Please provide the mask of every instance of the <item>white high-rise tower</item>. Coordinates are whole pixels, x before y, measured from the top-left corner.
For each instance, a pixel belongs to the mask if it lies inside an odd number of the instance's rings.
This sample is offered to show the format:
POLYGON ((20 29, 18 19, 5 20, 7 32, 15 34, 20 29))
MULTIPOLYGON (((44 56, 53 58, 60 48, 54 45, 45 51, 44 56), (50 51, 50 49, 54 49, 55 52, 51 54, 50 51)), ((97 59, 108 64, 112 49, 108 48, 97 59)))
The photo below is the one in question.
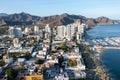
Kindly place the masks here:
POLYGON ((18 28, 10 27, 9 30, 10 37, 15 38, 19 38, 23 36, 21 29, 22 28, 18 28))
POLYGON ((39 34, 39 27, 38 26, 34 26, 34 34, 39 34))

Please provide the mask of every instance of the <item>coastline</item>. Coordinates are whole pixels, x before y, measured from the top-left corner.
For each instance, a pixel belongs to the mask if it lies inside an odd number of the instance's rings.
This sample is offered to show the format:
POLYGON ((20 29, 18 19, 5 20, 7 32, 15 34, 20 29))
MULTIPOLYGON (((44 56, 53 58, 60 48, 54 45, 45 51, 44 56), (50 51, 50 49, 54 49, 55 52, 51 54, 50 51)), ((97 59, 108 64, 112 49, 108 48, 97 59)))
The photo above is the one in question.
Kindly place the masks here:
POLYGON ((111 80, 110 77, 109 75, 108 77, 108 74, 103 65, 103 63, 102 65, 100 60, 102 59, 99 59, 95 56, 95 54, 99 54, 99 58, 100 58, 101 53, 100 55, 100 53, 96 53, 96 52, 92 50, 92 46, 91 46, 85 42, 85 43, 82 44, 86 47, 84 54, 85 52, 85 54, 90 56, 85 56, 89 58, 88 59, 84 61, 88 62, 90 62, 87 64, 92 66, 94 66, 90 68, 89 66, 90 70, 90 73, 92 71, 96 73, 94 74, 92 80, 111 80), (92 63, 92 64, 88 64, 90 63, 92 63), (91 59, 91 60, 90 61, 90 59, 91 59), (87 61, 87 60, 88 60, 89 61, 87 61))
MULTIPOLYGON (((101 46, 98 45, 97 46, 98 42, 96 42, 96 45, 94 43, 93 44, 91 40, 94 39, 95 37, 92 37, 93 35, 91 35, 87 32, 87 38, 86 39, 88 39, 85 41, 90 44, 89 45, 92 50, 91 51, 93 51, 93 56, 95 58, 95 62, 98 63, 99 68, 101 68, 102 72, 104 72, 105 74, 109 79, 102 79, 102 80, 115 80, 116 78, 115 75, 110 70, 110 68, 107 67, 107 65, 104 62, 102 58, 103 52, 104 50, 108 50, 108 49, 120 49, 119 42, 120 40, 118 40, 118 42, 116 42, 117 41, 117 37, 118 37, 118 39, 120 38, 119 34, 117 34, 115 33, 116 35, 111 34, 111 37, 109 37, 109 35, 105 35, 108 36, 108 38, 110 38, 110 40, 115 40, 115 41, 113 41, 113 43, 110 42, 109 43, 111 43, 113 46, 106 45, 106 46, 102 45, 101 46), (118 43, 118 44, 114 44, 114 42, 118 43), (92 48, 94 48, 93 50, 92 48), (97 48, 97 49, 94 49, 97 48), (95 46, 94 46, 95 45, 95 46)), ((118 30, 120 28, 118 27, 119 25, 116 25, 114 26, 114 25, 112 25, 113 27, 117 27, 115 30, 117 29, 118 30)), ((94 27, 88 30, 88 31, 94 28, 94 27)), ((110 27, 108 31, 112 29, 110 27)), ((96 71, 96 73, 99 73, 99 71, 96 71)), ((103 28, 100 29, 105 29, 103 25, 103 28)), ((120 31, 117 31, 117 33, 120 31)), ((114 32, 111 32, 111 33, 114 33, 114 32)), ((95 30, 96 31, 99 29, 95 30)), ((93 33, 93 30, 92 33, 93 33)), ((100 35, 103 36, 103 35, 100 35)), ((99 25, 98 25, 99 26, 99 25)), ((101 26, 101 25, 100 26, 101 26)), ((111 25, 110 25, 111 26, 111 25)), ((95 33, 96 34, 96 33, 95 33)), ((101 37, 100 37, 101 38, 101 37)), ((102 75, 102 74, 101 75, 102 75)))
MULTIPOLYGON (((93 57, 96 59, 93 59, 94 63, 96 63, 96 69, 95 67, 96 71, 95 70, 96 74, 98 74, 99 77, 103 80, 111 80, 111 75, 108 71, 108 70, 104 64, 101 58, 102 52, 104 49, 105 48, 100 47, 96 46, 98 47, 94 46, 95 49, 93 50, 91 49, 92 53, 93 52, 93 57), (102 73, 102 74, 101 75, 101 73, 102 73)), ((89 47, 91 48, 91 46, 89 47)), ((88 41, 88 43, 89 43, 89 42, 88 41)))
MULTIPOLYGON (((113 73, 113 70, 112 72, 110 67, 105 64, 107 63, 104 63, 104 59, 106 58, 102 59, 102 56, 100 56, 101 60, 100 58, 101 62, 102 67, 103 65, 103 69, 105 69, 106 73, 110 78, 110 80, 119 80, 119 76, 118 75, 116 76, 117 75, 113 73)), ((107 50, 108 53, 110 51, 108 50, 112 50, 110 49, 105 49, 103 50, 107 50)), ((99 53, 101 54, 99 55, 106 54, 104 52, 103 53, 99 53)), ((112 49, 114 50, 120 50, 118 49, 112 49)), ((106 55, 104 55, 104 56, 105 56, 106 55)), ((114 65, 114 64, 113 63, 113 65, 114 65)))
POLYGON ((111 77, 110 77, 107 69, 103 63, 102 58, 101 60, 101 56, 103 49, 102 49, 100 53, 99 51, 99 53, 94 51, 94 54, 95 54, 99 55, 97 56, 94 55, 94 56, 96 59, 97 63, 96 66, 97 64, 96 69, 96 73, 97 73, 102 77, 100 78, 104 78, 104 80, 111 80, 111 77), (97 70, 100 69, 100 71, 97 70), (101 74, 102 73, 104 74, 101 74))
POLYGON ((113 80, 115 79, 111 77, 114 76, 114 75, 109 72, 109 68, 108 70, 107 68, 103 61, 101 57, 102 53, 105 49, 102 49, 101 52, 97 53, 96 52, 94 53, 100 55, 96 57, 95 55, 95 57, 99 63, 100 66, 103 71, 103 73, 104 71, 107 79, 108 80, 113 80), (97 57, 98 57, 98 58, 97 59, 97 57))

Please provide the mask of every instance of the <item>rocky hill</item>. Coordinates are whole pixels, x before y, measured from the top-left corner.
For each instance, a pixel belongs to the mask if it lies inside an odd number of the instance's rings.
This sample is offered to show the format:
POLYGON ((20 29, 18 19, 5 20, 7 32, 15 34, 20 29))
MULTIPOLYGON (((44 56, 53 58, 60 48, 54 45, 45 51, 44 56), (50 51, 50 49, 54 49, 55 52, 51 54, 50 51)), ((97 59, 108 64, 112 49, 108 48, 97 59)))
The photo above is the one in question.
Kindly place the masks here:
MULTIPOLYGON (((31 15, 23 12, 22 13, 16 14, 17 13, 6 16, 1 16, 0 19, 4 21, 6 24, 7 25, 28 25, 32 24, 32 23, 37 21, 40 17, 31 15)), ((3 24, 2 22, 1 25, 3 24)))
POLYGON ((51 16, 45 17, 41 17, 37 22, 37 24, 50 24, 54 26, 55 25, 64 25, 76 22, 77 21, 79 21, 81 23, 86 23, 89 27, 93 26, 97 24, 112 24, 117 23, 117 21, 109 19, 110 18, 103 17, 99 17, 95 19, 93 18, 87 18, 83 16, 79 15, 71 15, 64 13, 66 14, 58 15, 51 16))
POLYGON ((84 16, 74 15, 70 15, 65 13, 60 15, 56 15, 45 17, 41 17, 37 22, 37 24, 44 24, 57 25, 66 25, 72 23, 74 23, 76 21, 82 22, 86 19, 84 16), (82 20, 83 20, 83 21, 82 21, 82 20))
POLYGON ((110 18, 103 17, 99 17, 95 19, 93 18, 87 18, 83 16, 79 15, 70 15, 66 13, 60 15, 56 15, 44 17, 35 16, 22 12, 23 13, 15 14, 17 13, 5 16, 0 16, 0 25, 30 25, 34 23, 39 24, 50 24, 52 26, 65 25, 76 22, 77 21, 81 23, 85 23, 88 24, 89 27, 93 26, 97 24, 113 24, 117 22, 117 21, 109 19, 110 18))
POLYGON ((114 24, 112 23, 117 22, 106 17, 99 17, 95 20, 100 23, 104 24, 108 23, 106 24, 114 24))
POLYGON ((0 19, 0 25, 6 25, 6 22, 2 19, 0 19))

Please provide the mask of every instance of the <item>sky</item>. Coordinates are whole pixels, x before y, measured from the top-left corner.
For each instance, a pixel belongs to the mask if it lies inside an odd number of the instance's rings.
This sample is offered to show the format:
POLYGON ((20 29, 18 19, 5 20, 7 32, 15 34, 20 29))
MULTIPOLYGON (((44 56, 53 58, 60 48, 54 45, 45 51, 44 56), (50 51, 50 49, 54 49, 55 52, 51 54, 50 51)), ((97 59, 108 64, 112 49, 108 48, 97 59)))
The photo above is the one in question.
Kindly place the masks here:
POLYGON ((72 14, 81 15, 91 18, 91 17, 95 18, 97 17, 104 16, 108 17, 112 19, 120 19, 120 0, 1 0, 0 3, 0 13, 6 13, 10 14, 24 12, 29 13, 33 15, 42 16, 47 16, 59 14, 65 13, 72 14))

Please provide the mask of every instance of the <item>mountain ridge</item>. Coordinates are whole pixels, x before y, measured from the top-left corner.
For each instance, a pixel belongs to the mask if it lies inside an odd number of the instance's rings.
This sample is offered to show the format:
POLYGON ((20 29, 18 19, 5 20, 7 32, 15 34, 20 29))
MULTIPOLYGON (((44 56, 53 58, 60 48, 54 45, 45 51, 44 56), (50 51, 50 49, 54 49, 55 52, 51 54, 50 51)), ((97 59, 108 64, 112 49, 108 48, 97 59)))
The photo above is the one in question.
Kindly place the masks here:
POLYGON ((118 21, 110 19, 106 17, 101 16, 103 17, 93 18, 86 18, 85 16, 72 14, 72 15, 65 13, 64 13, 60 15, 54 15, 42 17, 38 16, 36 16, 23 12, 22 13, 18 13, 10 14, 6 16, 0 16, 0 25, 30 25, 34 23, 38 25, 41 24, 51 24, 49 25, 54 26, 65 25, 77 22, 84 23, 85 23, 90 27, 95 26, 97 24, 114 24, 118 22, 118 21))
POLYGON ((8 14, 4 13, 0 13, 0 16, 8 16, 8 14))

